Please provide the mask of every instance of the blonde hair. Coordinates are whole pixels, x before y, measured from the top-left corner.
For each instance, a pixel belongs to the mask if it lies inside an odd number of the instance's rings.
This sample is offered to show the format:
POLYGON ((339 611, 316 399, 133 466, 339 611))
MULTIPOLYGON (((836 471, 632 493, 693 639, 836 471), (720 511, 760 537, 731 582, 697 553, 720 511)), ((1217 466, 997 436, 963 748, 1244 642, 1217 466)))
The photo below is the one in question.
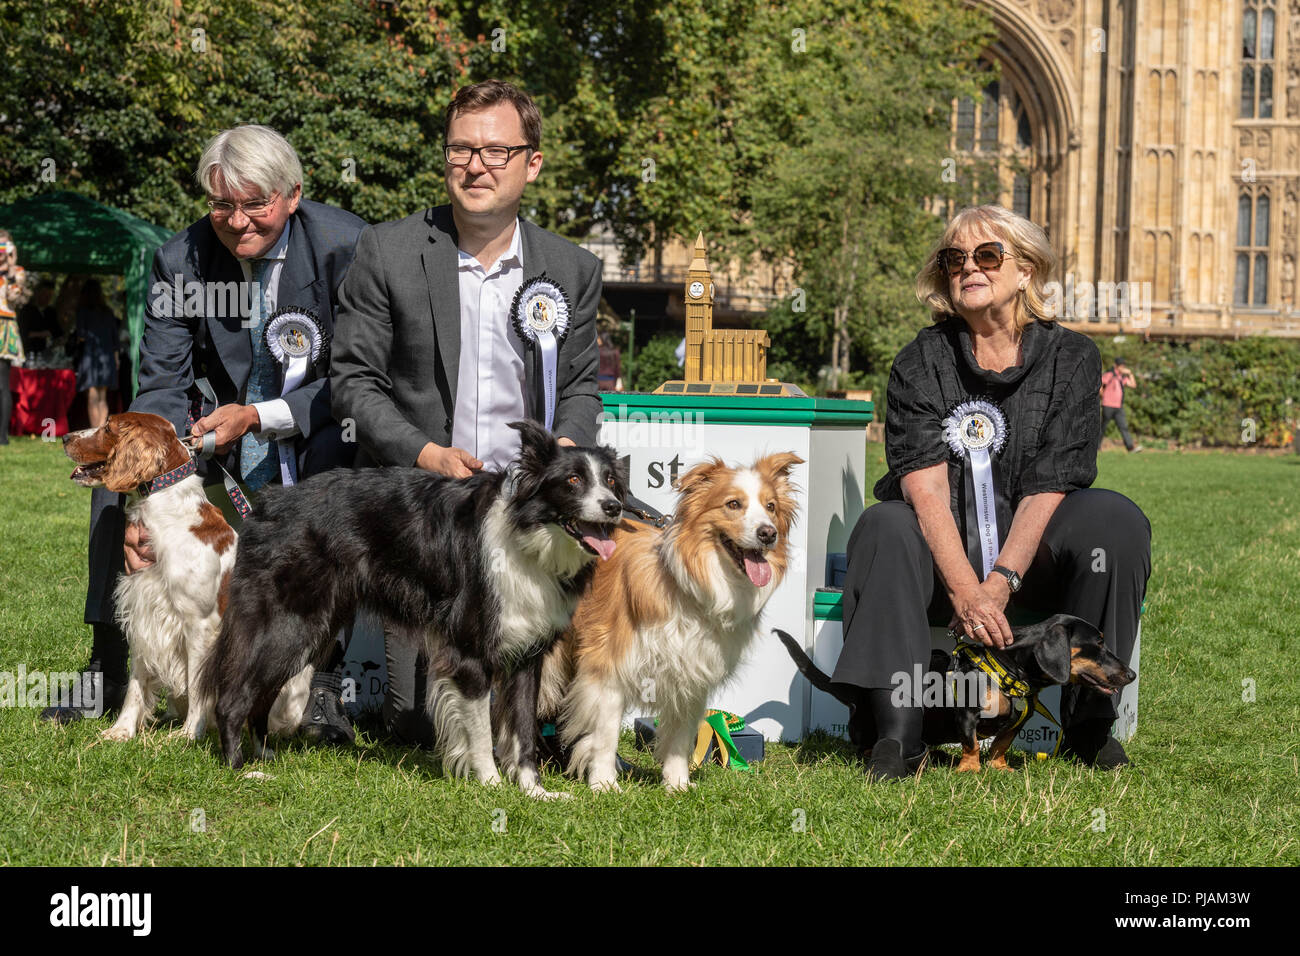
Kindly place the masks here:
POLYGON ((253 186, 266 197, 277 191, 287 199, 292 197, 296 186, 302 184, 303 172, 299 158, 286 139, 273 129, 260 125, 244 125, 221 131, 208 142, 200 157, 195 175, 198 185, 210 196, 216 194, 216 180, 218 173, 227 187, 242 191, 253 186))
POLYGON ((1046 288, 1056 268, 1056 257, 1042 228, 1030 220, 1000 206, 984 205, 961 209, 949 223, 939 241, 933 246, 916 278, 916 293, 918 300, 931 309, 933 320, 938 321, 957 312, 949 295, 950 281, 948 274, 939 267, 937 257, 939 251, 952 246, 957 236, 966 232, 985 231, 996 237, 1019 264, 1031 268, 1029 279, 1015 300, 1015 320, 1018 331, 1035 318, 1051 318, 1046 311, 1046 288))

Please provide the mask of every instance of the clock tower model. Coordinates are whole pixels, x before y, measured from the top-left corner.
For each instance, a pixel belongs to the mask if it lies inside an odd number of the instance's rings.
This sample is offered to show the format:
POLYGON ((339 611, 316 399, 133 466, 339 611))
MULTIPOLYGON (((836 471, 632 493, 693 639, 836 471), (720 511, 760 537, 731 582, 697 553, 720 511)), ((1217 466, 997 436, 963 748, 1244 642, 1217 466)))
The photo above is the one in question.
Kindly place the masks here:
POLYGON ((712 317, 714 288, 706 256, 704 239, 701 231, 697 238, 687 278, 684 298, 685 304, 685 381, 698 381, 702 380, 704 340, 708 332, 712 330, 712 317))
POLYGON ((788 396, 803 396, 798 387, 766 378, 766 357, 770 342, 768 332, 760 329, 713 329, 714 286, 706 255, 702 231, 697 237, 684 289, 685 335, 684 379, 665 382, 654 391, 658 394, 788 396))

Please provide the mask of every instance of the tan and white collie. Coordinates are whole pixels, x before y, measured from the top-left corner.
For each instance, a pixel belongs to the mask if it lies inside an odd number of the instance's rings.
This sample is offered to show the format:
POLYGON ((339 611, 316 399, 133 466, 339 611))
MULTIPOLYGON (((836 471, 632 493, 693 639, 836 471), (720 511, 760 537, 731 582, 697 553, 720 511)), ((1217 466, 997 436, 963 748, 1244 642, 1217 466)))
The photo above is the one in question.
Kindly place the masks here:
POLYGON ((615 533, 615 553, 597 569, 591 588, 578 606, 570 629, 548 655, 543 671, 539 713, 546 718, 558 717, 561 744, 572 749, 568 769, 596 790, 616 789, 616 753, 622 716, 630 703, 645 704, 660 720, 655 751, 668 790, 686 789, 691 751, 711 694, 734 674, 757 628, 763 607, 784 578, 789 556, 788 536, 798 509, 789 473, 804 460, 790 452, 766 455, 747 468, 730 468, 715 458, 688 471, 678 482, 678 501, 672 523, 663 531, 625 521, 615 533))

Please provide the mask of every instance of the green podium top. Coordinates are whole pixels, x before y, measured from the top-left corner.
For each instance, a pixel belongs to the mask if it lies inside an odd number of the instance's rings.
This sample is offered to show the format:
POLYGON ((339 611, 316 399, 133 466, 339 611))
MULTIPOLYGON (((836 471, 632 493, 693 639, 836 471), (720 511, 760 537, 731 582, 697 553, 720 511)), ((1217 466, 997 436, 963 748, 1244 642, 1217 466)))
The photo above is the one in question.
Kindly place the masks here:
POLYGON ((629 419, 664 420, 665 416, 692 414, 700 416, 702 424, 750 424, 848 426, 863 428, 873 420, 873 403, 868 401, 803 397, 772 397, 725 395, 687 395, 620 392, 600 394, 606 415, 614 420, 629 419))

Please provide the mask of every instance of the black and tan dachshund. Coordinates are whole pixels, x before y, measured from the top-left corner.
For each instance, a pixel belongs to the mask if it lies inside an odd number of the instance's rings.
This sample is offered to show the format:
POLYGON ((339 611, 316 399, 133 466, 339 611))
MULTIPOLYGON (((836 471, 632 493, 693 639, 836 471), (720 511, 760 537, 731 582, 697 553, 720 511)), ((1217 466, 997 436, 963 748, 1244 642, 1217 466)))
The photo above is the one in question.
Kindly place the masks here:
MULTIPOLYGON (((1008 770, 1005 753, 1022 723, 1023 707, 1032 706, 1032 696, 1051 685, 1080 684, 1110 695, 1137 678, 1135 673, 1103 645, 1101 633, 1083 619, 1060 613, 1040 623, 1012 629, 1013 643, 1003 650, 976 646, 973 654, 957 648, 952 656, 939 649, 933 650, 929 669, 940 678, 951 670, 956 676, 956 691, 943 694, 944 706, 926 707, 922 736, 926 746, 960 743, 963 752, 956 771, 979 771, 980 765, 979 739, 994 737, 987 759, 991 767, 1008 770), (982 688, 984 693, 961 693, 966 689, 982 688), (985 668, 978 667, 978 658, 984 658, 985 668)), ((867 757, 876 737, 874 723, 863 689, 834 682, 815 666, 790 635, 776 628, 776 632, 799 669, 814 687, 832 696, 849 708, 848 728, 851 744, 867 757)))

